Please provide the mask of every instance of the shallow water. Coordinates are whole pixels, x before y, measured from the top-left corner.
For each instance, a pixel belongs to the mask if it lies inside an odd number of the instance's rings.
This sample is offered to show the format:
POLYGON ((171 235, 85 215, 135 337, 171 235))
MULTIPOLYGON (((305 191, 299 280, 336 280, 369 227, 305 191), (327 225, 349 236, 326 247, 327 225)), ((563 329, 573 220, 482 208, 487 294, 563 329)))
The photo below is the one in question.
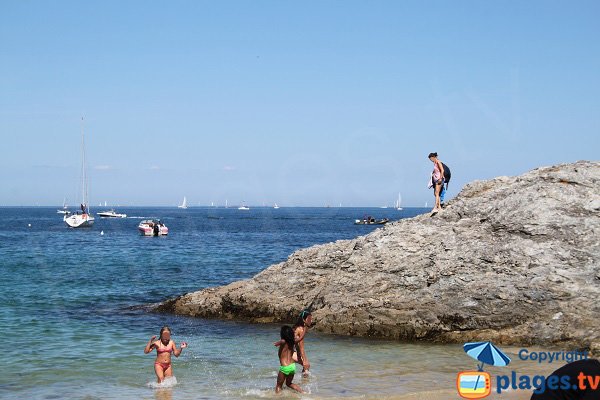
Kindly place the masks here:
MULTIPOLYGON (((3 372, 0 376, 0 398, 31 399, 163 399, 273 398, 278 359, 273 342, 278 339, 279 326, 215 321, 150 313, 142 306, 187 292, 250 277, 271 264, 285 260, 294 250, 314 244, 355 237, 377 228, 372 226, 354 226, 353 221, 365 214, 396 219, 428 211, 423 209, 329 209, 295 208, 238 210, 192 208, 185 210, 158 208, 118 209, 133 217, 121 220, 97 220, 94 228, 83 230, 67 229, 54 208, 0 208, 0 268, 3 278, 0 283, 0 320, 5 332, 3 372), (172 327, 174 341, 188 341, 189 346, 173 364, 177 382, 157 389, 153 369, 154 354, 144 355, 143 349, 148 339, 165 324, 172 327), (161 217, 170 229, 169 237, 151 238, 138 236, 136 228, 140 218, 161 217)), ((475 368, 475 362, 465 355, 460 345, 413 344, 322 335, 313 332, 305 339, 313 373, 307 380, 297 374, 295 379, 309 394, 300 396, 287 390, 279 398, 458 398, 454 388, 457 371, 475 368)), ((518 371, 546 373, 557 367, 517 361, 510 367, 518 371)), ((524 398, 521 393, 511 393, 512 398, 524 398)), ((489 372, 505 373, 501 368, 489 372)))

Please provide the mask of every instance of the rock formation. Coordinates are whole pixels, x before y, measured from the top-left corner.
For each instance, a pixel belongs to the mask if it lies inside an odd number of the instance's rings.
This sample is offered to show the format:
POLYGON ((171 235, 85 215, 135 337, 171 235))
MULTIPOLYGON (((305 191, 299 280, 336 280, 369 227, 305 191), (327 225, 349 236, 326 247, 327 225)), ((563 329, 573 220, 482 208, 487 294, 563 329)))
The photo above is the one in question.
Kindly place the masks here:
POLYGON ((253 322, 293 322, 299 311, 306 307, 311 307, 318 331, 338 334, 385 338, 447 342, 491 340, 499 344, 598 347, 600 340, 600 162, 580 162, 536 169, 518 177, 502 177, 468 184, 443 211, 434 216, 428 214, 391 223, 365 236, 312 247, 294 252, 286 261, 272 266, 250 279, 183 295, 158 305, 157 310, 198 317, 245 320, 253 322))

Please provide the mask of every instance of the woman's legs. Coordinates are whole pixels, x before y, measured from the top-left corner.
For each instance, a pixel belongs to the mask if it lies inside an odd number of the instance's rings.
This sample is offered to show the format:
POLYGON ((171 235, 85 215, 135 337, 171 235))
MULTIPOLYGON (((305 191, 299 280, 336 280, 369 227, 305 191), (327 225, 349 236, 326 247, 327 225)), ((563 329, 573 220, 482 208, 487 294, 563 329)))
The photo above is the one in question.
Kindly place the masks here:
POLYGON ((436 182, 435 189, 435 205, 433 210, 435 211, 441 209, 440 199, 440 195, 442 184, 437 184, 436 182))
POLYGON ((164 371, 161 365, 157 363, 154 364, 154 369, 157 377, 157 381, 159 384, 163 382, 164 378, 164 371))

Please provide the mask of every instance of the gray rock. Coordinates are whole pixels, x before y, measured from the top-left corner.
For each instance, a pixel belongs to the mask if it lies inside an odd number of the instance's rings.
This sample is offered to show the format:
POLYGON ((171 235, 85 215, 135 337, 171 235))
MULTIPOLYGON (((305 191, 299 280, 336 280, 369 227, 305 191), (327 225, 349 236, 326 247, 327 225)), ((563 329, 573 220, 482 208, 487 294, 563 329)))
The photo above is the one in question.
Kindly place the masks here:
POLYGON ((344 335, 443 342, 461 342, 477 340, 492 340, 499 344, 576 346, 585 349, 600 341, 600 332, 597 328, 600 314, 600 163, 581 161, 576 163, 539 168, 517 177, 504 177, 470 183, 436 216, 423 215, 391 223, 365 236, 295 251, 285 262, 269 267, 251 279, 187 294, 163 303, 156 310, 199 317, 246 320, 253 322, 292 322, 302 308, 311 307, 319 331, 344 335))

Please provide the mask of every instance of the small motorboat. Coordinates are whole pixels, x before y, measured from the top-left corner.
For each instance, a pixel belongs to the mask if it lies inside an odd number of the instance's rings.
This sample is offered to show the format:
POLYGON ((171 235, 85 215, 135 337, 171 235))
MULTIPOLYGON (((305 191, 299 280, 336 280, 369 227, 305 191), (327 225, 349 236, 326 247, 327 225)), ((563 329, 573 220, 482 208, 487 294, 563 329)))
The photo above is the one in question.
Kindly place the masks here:
POLYGON ((377 225, 381 225, 386 224, 390 220, 387 218, 377 220, 373 217, 369 216, 366 216, 362 219, 356 219, 355 222, 356 225, 370 225, 374 224, 377 225))
POLYGON ((164 223, 157 219, 151 220, 142 220, 138 226, 138 229, 142 235, 147 236, 164 236, 168 235, 168 228, 164 223))
POLYGON ((97 215, 104 218, 126 218, 127 216, 126 214, 120 213, 115 212, 114 209, 113 209, 106 211, 98 212, 97 215))

